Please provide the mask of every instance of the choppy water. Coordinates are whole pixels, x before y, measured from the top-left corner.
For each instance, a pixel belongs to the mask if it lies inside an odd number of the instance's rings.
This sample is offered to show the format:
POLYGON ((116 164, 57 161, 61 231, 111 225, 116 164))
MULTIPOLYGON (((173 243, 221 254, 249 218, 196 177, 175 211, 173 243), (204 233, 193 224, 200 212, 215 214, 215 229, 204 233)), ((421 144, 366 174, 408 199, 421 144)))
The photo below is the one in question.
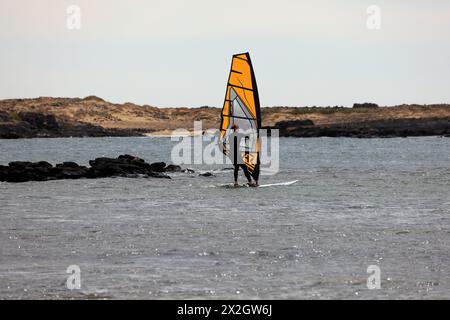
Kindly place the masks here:
MULTIPOLYGON (((337 138, 299 139, 281 139, 282 164, 278 175, 262 178, 262 183, 301 180, 295 185, 283 187, 226 189, 217 186, 232 181, 232 172, 218 173, 216 177, 203 177, 175 174, 172 180, 119 178, 91 180, 35 182, 18 184, 0 183, 0 298, 253 298, 450 298, 450 138, 423 138, 358 140, 337 138), (79 264, 81 271, 81 289, 72 291, 66 288, 66 267, 79 264), (381 290, 369 290, 366 285, 368 265, 378 265, 381 270, 381 290)), ((75 161, 82 163, 99 156, 116 156, 123 153, 135 154, 149 161, 167 161, 174 143, 167 138, 88 138, 72 139, 0 140, 0 165, 15 160, 75 161)), ((198 166, 201 170, 215 167, 198 166)))

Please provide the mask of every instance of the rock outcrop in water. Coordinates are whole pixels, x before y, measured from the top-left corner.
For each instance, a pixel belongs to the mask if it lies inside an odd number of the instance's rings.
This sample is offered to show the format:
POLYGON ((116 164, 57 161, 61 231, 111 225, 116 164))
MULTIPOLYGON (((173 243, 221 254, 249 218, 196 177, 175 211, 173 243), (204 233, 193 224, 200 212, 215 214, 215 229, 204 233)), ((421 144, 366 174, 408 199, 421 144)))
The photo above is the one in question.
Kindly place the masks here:
POLYGON ((140 176, 171 179, 165 172, 174 172, 179 167, 172 165, 166 166, 165 162, 158 162, 150 164, 146 162, 142 159, 131 155, 122 155, 117 158, 110 158, 102 157, 89 161, 90 167, 82 166, 74 162, 65 162, 54 165, 44 161, 36 162, 30 162, 18 161, 10 162, 8 166, 0 166, 0 181, 13 182, 40 181, 68 179, 77 179, 86 178, 90 179, 112 177, 133 177, 140 176))

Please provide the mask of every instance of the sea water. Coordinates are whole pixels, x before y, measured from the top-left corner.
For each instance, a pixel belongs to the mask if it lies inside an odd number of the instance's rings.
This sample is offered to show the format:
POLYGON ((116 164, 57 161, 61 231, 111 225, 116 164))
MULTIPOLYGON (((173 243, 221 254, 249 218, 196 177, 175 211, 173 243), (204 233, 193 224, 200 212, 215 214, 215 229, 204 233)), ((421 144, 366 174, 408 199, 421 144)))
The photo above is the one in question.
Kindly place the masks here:
MULTIPOLYGON (((263 184, 300 180, 293 185, 262 188, 225 188, 220 186, 232 182, 232 172, 213 165, 183 166, 195 168, 196 174, 175 173, 171 180, 148 178, 114 178, 15 183, 0 182, 0 299, 119 298, 165 299, 172 298, 240 299, 249 298, 273 299, 295 298, 318 299, 450 298, 450 139, 435 137, 372 139, 320 138, 280 138, 280 170, 276 175, 260 177, 263 184), (67 285, 73 266, 79 267, 79 289, 67 285), (379 290, 367 285, 375 267, 379 290), (197 173, 213 169, 213 177, 200 177, 197 173)), ((129 153, 144 158, 147 162, 170 161, 171 150, 176 143, 167 138, 77 138, 0 140, 0 165, 16 160, 60 162, 73 160, 86 166, 91 158, 129 153)))

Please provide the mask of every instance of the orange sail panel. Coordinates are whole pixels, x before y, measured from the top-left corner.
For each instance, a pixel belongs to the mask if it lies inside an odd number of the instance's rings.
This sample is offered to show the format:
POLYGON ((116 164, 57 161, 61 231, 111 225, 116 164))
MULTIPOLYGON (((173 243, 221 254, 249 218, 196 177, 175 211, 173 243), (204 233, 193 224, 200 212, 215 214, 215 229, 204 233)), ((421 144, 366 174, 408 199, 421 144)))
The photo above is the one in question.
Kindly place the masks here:
POLYGON ((245 164, 251 174, 254 171, 256 166, 259 162, 259 158, 261 145, 259 135, 259 130, 261 126, 261 120, 260 105, 256 81, 249 53, 233 55, 230 73, 229 75, 224 103, 221 115, 220 133, 219 146, 223 153, 228 156, 233 160, 231 149, 233 133, 232 126, 235 125, 239 127, 240 134, 245 136, 245 141, 240 141, 238 151, 241 163, 245 164))

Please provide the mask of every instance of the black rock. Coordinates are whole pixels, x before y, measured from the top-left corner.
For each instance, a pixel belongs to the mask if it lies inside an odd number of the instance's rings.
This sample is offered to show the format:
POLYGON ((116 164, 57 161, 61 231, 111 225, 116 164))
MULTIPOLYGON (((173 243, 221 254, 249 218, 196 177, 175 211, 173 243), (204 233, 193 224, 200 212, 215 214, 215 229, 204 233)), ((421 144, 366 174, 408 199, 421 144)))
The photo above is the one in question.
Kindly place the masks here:
POLYGON ((52 174, 51 178, 56 179, 75 179, 88 178, 89 169, 87 167, 81 166, 74 166, 73 163, 69 163, 69 166, 60 166, 63 164, 58 165, 55 167, 50 169, 50 170, 52 174))
POLYGON ((22 165, 18 165, 18 163, 13 163, 13 166, 5 167, 3 166, 1 171, 0 178, 1 181, 14 182, 37 181, 43 181, 48 180, 51 176, 51 167, 43 166, 38 166, 37 163, 31 163, 27 166, 22 165))
POLYGON ((160 178, 171 179, 171 177, 163 173, 159 172, 151 172, 147 173, 148 178, 149 177, 160 178))
POLYGON ((31 126, 38 129, 42 130, 57 131, 59 130, 59 126, 54 115, 31 112, 20 112, 18 115, 22 121, 23 121, 27 123, 31 126))
POLYGON ((164 162, 160 162, 151 164, 146 163, 143 159, 130 155, 122 155, 117 158, 97 158, 94 160, 89 161, 91 167, 88 173, 88 177, 92 178, 101 177, 126 176, 137 175, 145 175, 150 177, 167 178, 169 177, 163 174, 166 165, 164 162))
POLYGON ((6 166, 0 165, 0 181, 6 181, 7 177, 9 173, 9 169, 10 170, 8 166, 6 166))
POLYGON ((25 182, 30 180, 28 173, 26 171, 14 168, 10 168, 2 181, 13 182, 25 182))
POLYGON ((126 154, 122 155, 121 155, 117 158, 120 160, 130 161, 145 162, 144 160, 135 156, 130 155, 126 154))
POLYGON ((27 167, 31 167, 33 163, 32 162, 24 161, 14 161, 9 163, 9 167, 13 168, 22 169, 27 167))
POLYGON ((8 122, 13 121, 12 117, 6 112, 4 111, 0 111, 0 122, 8 122))
POLYGON ((100 166, 102 165, 114 163, 123 163, 123 161, 118 160, 114 158, 101 157, 93 160, 90 160, 89 163, 92 167, 100 166))
POLYGON ((311 120, 307 119, 303 120, 295 120, 281 121, 276 123, 275 126, 277 128, 282 129, 290 127, 294 127, 313 126, 314 124, 315 123, 311 120))
POLYGON ((39 162, 17 161, 13 161, 15 162, 10 162, 8 167, 2 166, 0 172, 0 181, 16 182, 35 181, 42 181, 47 180, 52 177, 51 171, 52 165, 44 161, 39 162))
POLYGON ((76 163, 74 162, 62 162, 64 163, 56 164, 56 167, 75 168, 81 167, 76 163))
POLYGON ((53 166, 49 163, 45 161, 40 161, 36 163, 33 163, 32 166, 33 167, 48 168, 52 168, 53 166))
POLYGON ((428 136, 450 135, 450 118, 428 118, 420 119, 408 118, 406 119, 385 119, 348 123, 328 124, 309 126, 289 125, 284 127, 280 127, 280 136, 303 137, 342 137, 363 138, 384 137, 382 138, 395 137, 428 136))
POLYGON ((166 168, 166 163, 162 162, 155 162, 157 163, 152 163, 150 166, 150 170, 154 172, 164 172, 165 166, 166 168))
MULTIPOLYGON (((111 158, 103 157, 94 159, 89 161, 90 168, 85 167, 73 162, 67 162, 59 163, 54 167, 49 163, 44 161, 38 162, 18 161, 10 162, 8 166, 0 166, 0 181, 16 182, 35 181, 40 181, 60 179, 100 178, 122 176, 128 177, 141 176, 170 179, 170 177, 163 173, 166 166, 166 163, 161 162, 150 164, 137 157, 129 155, 122 155, 117 158, 111 158)), ((168 166, 173 170, 182 170, 176 166, 172 167, 168 166)))
POLYGON ((212 177, 216 176, 212 173, 210 172, 206 172, 204 173, 200 173, 199 176, 206 177, 212 177))
POLYGON ((165 172, 182 172, 182 170, 181 166, 177 165, 169 164, 171 165, 167 165, 164 169, 165 172))
POLYGON ((113 163, 104 163, 94 166, 89 169, 89 177, 94 178, 101 177, 124 176, 128 174, 146 174, 145 170, 139 167, 127 164, 123 164, 117 163, 111 162, 113 163))

